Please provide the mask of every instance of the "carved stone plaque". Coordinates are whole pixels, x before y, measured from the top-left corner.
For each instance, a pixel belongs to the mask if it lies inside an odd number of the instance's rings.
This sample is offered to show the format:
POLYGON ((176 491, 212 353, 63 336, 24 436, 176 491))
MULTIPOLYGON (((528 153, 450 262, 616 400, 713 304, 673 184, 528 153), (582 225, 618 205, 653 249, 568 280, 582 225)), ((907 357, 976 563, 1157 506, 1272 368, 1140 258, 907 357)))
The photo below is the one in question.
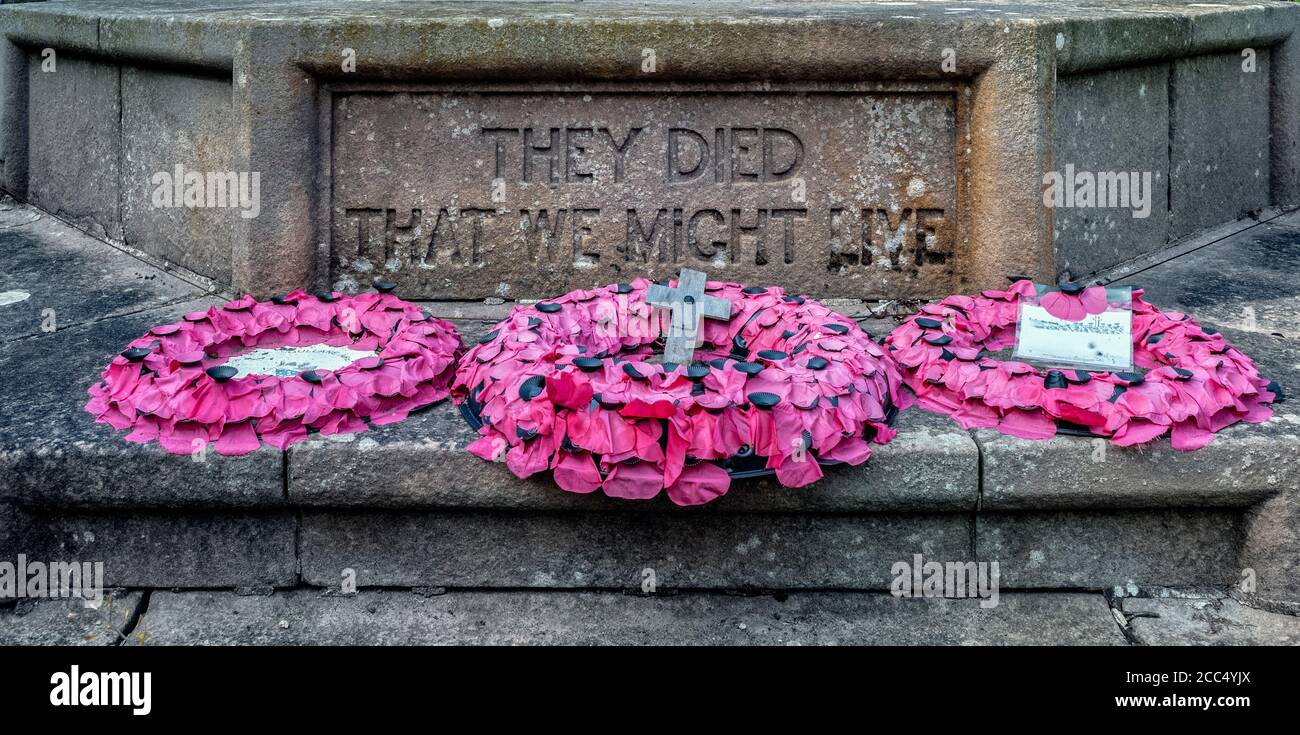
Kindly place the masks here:
POLYGON ((945 293, 953 283, 958 232, 955 96, 943 92, 523 92, 447 91, 443 92, 352 92, 335 94, 331 136, 331 281, 342 289, 363 288, 379 276, 400 282, 402 296, 430 298, 536 298, 643 276, 658 280, 686 267, 707 270, 714 279, 773 285, 824 296, 887 297, 945 293))

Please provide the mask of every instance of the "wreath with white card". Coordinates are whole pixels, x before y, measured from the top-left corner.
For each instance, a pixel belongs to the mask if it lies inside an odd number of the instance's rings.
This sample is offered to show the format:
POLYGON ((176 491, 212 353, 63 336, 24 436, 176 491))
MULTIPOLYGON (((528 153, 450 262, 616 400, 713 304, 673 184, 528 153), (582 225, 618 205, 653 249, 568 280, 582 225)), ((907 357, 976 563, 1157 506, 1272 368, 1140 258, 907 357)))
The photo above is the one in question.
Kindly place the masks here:
POLYGON ((378 283, 378 291, 347 297, 332 291, 314 295, 298 290, 265 302, 247 296, 207 310, 187 313, 181 322, 156 326, 134 341, 103 370, 100 381, 90 387, 86 410, 116 429, 131 429, 127 442, 155 442, 172 454, 194 454, 213 442, 219 455, 242 455, 256 450, 261 442, 283 449, 315 432, 328 435, 364 431, 369 426, 400 422, 411 412, 446 398, 461 344, 454 326, 389 293, 396 284, 378 283))
POLYGON ((891 333, 885 342, 922 408, 949 415, 964 428, 992 428, 1006 434, 1029 439, 1049 439, 1060 429, 1107 438, 1122 446, 1141 444, 1169 434, 1174 450, 1191 451, 1207 445, 1219 430, 1239 422, 1265 422, 1273 413, 1267 405, 1280 397, 1279 386, 1262 377, 1253 361, 1221 336, 1183 313, 1162 311, 1141 298, 1141 289, 1131 291, 1131 334, 1132 361, 1138 370, 1102 371, 1037 367, 1021 360, 999 360, 991 355, 1015 345, 1022 301, 1033 299, 1050 315, 1066 322, 1079 322, 1112 308, 1105 287, 1070 284, 1040 288, 1028 279, 1015 277, 1006 291, 986 290, 978 296, 955 295, 925 306, 891 333))

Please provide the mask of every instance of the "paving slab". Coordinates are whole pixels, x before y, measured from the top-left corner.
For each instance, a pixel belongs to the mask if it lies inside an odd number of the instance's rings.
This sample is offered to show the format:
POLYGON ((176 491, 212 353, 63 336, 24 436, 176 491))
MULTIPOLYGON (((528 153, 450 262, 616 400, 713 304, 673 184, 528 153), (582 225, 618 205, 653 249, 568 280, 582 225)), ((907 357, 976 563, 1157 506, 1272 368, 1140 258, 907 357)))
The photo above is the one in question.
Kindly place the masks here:
POLYGON ((971 514, 648 513, 535 512, 531 511, 387 512, 302 511, 298 546, 304 584, 338 587, 349 569, 358 586, 526 587, 639 589, 646 574, 653 574, 660 588, 763 589, 812 588, 889 589, 892 565, 919 553, 933 560, 972 561, 971 514))
POLYGON ((42 101, 28 108, 27 132, 31 176, 27 196, 43 209, 75 222, 81 227, 102 237, 120 238, 121 234, 119 211, 121 112, 119 67, 68 54, 56 58, 54 70, 43 71, 39 49, 29 49, 26 67, 29 97, 42 101))
POLYGON ((0 272, 0 332, 6 342, 124 314, 198 298, 205 292, 198 286, 146 264, 83 233, 32 206, 17 204, 12 201, 0 201, 0 257, 6 265, 0 272))
MULTIPOLYGON (((1145 288, 1145 298, 1165 310, 1184 311, 1205 324, 1268 336, 1273 335, 1293 340, 1300 337, 1297 318, 1300 313, 1300 284, 1295 275, 1300 269, 1300 210, 1267 219, 1242 231, 1219 239, 1178 257, 1123 276, 1113 285, 1145 288)), ((1283 363, 1275 368, 1292 366, 1283 363)))
POLYGON ((755 597, 701 593, 641 596, 593 592, 454 592, 428 597, 398 590, 364 591, 354 596, 326 596, 314 590, 291 590, 268 596, 241 596, 220 592, 154 592, 147 611, 126 645, 629 645, 1120 645, 1126 644, 1103 597, 1099 594, 1011 593, 1000 597, 998 606, 983 610, 975 600, 901 599, 878 593, 798 593, 755 597))
POLYGON ((37 645, 68 646, 112 646, 122 642, 122 633, 127 630, 141 610, 144 594, 138 591, 106 590, 98 607, 87 606, 86 601, 79 599, 24 599, 0 605, 0 646, 37 645))
POLYGON ((1121 609, 1130 619, 1128 625, 1140 643, 1151 645, 1238 645, 1300 646, 1300 617, 1255 609, 1230 598, 1218 596, 1195 599, 1150 598, 1127 598, 1122 600, 1121 609))

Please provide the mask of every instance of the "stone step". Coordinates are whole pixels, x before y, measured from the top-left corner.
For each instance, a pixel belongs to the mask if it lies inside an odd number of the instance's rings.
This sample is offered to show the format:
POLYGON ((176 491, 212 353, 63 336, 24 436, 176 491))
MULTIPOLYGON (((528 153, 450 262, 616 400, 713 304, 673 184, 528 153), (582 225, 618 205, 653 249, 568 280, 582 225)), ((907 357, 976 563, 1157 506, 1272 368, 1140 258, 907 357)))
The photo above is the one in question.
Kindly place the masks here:
MULTIPOLYGON (((0 352, 0 371, 17 378, 0 391, 10 409, 5 435, 0 436, 0 467, 8 476, 0 488, 0 501, 35 507, 139 509, 215 508, 227 509, 360 508, 406 510, 507 508, 525 510, 673 510, 665 498, 643 504, 565 493, 541 475, 520 482, 503 465, 483 462, 463 450, 476 436, 449 402, 419 413, 404 422, 354 435, 313 438, 282 453, 267 447, 243 457, 169 455, 155 444, 128 444, 108 427, 91 423, 83 409, 85 393, 108 357, 151 326, 217 301, 201 296, 170 305, 68 327, 0 352)), ((1283 419, 1267 426, 1233 426, 1202 452, 1181 455, 1164 444, 1125 450, 1100 441, 1063 436, 1044 443, 1018 440, 991 432, 966 433, 946 418, 920 410, 904 411, 897 420, 898 438, 877 450, 866 466, 833 468, 815 489, 791 490, 764 479, 737 482, 731 492, 704 511, 870 512, 1175 507, 1245 507, 1256 503, 1295 483, 1297 458, 1291 451, 1291 404, 1283 404, 1283 419)), ((1249 334, 1266 352, 1251 353, 1285 366, 1289 350, 1249 334)), ((484 324, 463 323, 467 340, 484 324)))
MULTIPOLYGON (((1132 450, 1074 436, 1034 443, 987 432, 966 433, 941 416, 912 409, 898 416, 899 437, 864 466, 835 468, 815 487, 793 491, 766 480, 743 481, 716 503, 695 509, 564 493, 543 477, 519 482, 501 465, 482 462, 462 450, 474 436, 448 403, 358 436, 307 441, 285 453, 266 448, 242 458, 170 456, 154 445, 132 445, 83 413, 84 392, 108 357, 150 326, 222 298, 81 236, 27 207, 1 212, 0 248, 19 268, 0 278, 0 290, 28 289, 32 297, 0 312, 12 337, 0 347, 0 401, 7 407, 0 439, 0 558, 103 560, 110 584, 145 588, 339 586, 349 568, 361 588, 408 586, 638 589, 647 568, 668 588, 816 588, 885 589, 894 564, 920 553, 934 561, 998 561, 1007 588, 1106 589, 1110 587, 1234 583, 1248 566, 1259 574, 1271 602, 1290 605, 1294 518, 1296 407, 1283 402, 1278 418, 1264 425, 1231 427, 1203 451, 1184 456, 1163 443, 1132 450), (58 259, 80 289, 67 290, 35 276, 43 259, 58 259), (58 331, 45 334, 38 325, 46 308, 56 314, 58 331)), ((1207 283, 1227 267, 1241 283, 1272 284, 1272 270, 1296 271, 1287 251, 1300 237, 1300 216, 1287 214, 1137 275, 1159 285, 1207 283), (1155 275, 1177 267, 1176 279, 1155 275)), ((1281 277, 1251 330, 1231 319, 1254 295, 1222 288, 1161 292, 1156 300, 1170 307, 1202 311, 1284 385, 1300 385, 1294 341, 1279 337, 1298 307, 1281 277)), ((431 303, 431 310, 454 319, 471 340, 509 305, 431 303)))
POLYGON ((976 600, 898 598, 878 593, 792 593, 775 596, 743 596, 702 593, 638 596, 616 593, 454 592, 427 597, 400 590, 362 592, 352 597, 325 596, 314 590, 292 590, 268 596, 243 596, 212 592, 154 592, 140 621, 126 637, 125 645, 245 645, 540 644, 563 645, 1032 645, 1036 644, 1125 645, 1125 639, 1102 594, 1073 593, 1007 593, 992 608, 982 608, 976 600))
POLYGON ((786 592, 751 595, 712 592, 464 591, 425 588, 369 590, 347 595, 310 588, 295 588, 267 594, 243 594, 226 591, 108 590, 98 607, 76 600, 26 600, 0 607, 0 645, 112 646, 203 645, 837 645, 1300 645, 1300 617, 1253 609, 1221 589, 1157 589, 1142 597, 1075 592, 1006 592, 986 599, 906 598, 871 592, 786 592))
MULTIPOLYGON (((878 593, 798 592, 750 596, 707 592, 633 595, 615 592, 376 590, 347 595, 300 588, 263 595, 237 594, 227 591, 110 591, 100 608, 88 608, 79 600, 26 601, 0 608, 0 645, 515 645, 519 644, 590 645, 654 644, 659 645, 1126 645, 1126 638, 1104 596, 1094 593, 1006 593, 984 608, 978 600, 933 598, 904 599, 878 593)), ((1260 614, 1272 631, 1285 631, 1287 626, 1260 614)))
POLYGON ((1275 0, 1227 0, 1211 3, 1111 0, 1094 9, 1044 0, 897 7, 880 3, 636 2, 542 3, 506 14, 492 4, 315 2, 300 16, 247 0, 224 3, 166 0, 145 9, 76 1, 5 6, 0 41, 0 188, 145 254, 243 291, 267 295, 310 284, 363 288, 379 269, 399 277, 401 295, 414 298, 536 298, 640 275, 661 278, 692 262, 707 263, 728 280, 780 283, 794 290, 863 298, 931 297, 998 286, 1007 273, 1086 276, 1198 231, 1274 206, 1300 203, 1300 57, 1296 5, 1275 0), (219 206, 183 206, 185 175, 229 175, 260 196, 219 206), (1099 180, 1114 197, 1091 207, 1082 187, 1099 180), (1059 176, 1060 202, 1044 202, 1044 174, 1059 176))
POLYGON ((917 554, 936 562, 997 561, 1005 588, 1101 589, 1179 585, 1228 585, 1242 579, 1245 514, 1233 509, 1136 510, 1109 512, 867 514, 783 513, 620 513, 509 511, 392 512, 388 511, 43 511, 9 508, 7 538, 0 538, 0 559, 103 561, 107 585, 133 587, 289 587, 298 584, 339 588, 350 581, 360 587, 423 586, 467 588, 637 588, 649 576, 665 589, 889 589, 898 562, 913 563, 917 554))

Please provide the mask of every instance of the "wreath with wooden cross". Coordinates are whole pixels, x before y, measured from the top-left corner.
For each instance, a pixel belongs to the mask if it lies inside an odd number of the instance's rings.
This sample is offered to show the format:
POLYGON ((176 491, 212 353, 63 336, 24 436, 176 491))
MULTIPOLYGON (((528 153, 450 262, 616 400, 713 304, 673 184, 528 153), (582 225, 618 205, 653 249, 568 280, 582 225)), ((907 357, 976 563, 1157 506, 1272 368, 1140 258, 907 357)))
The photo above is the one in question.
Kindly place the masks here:
POLYGON ((502 460, 520 478, 550 470, 561 489, 631 499, 651 499, 663 491, 677 505, 701 505, 728 492, 731 478, 773 473, 783 486, 805 486, 822 477, 821 465, 865 462, 876 445, 893 439, 892 416, 905 400, 897 367, 856 323, 812 299, 772 289, 709 281, 699 272, 683 271, 680 283, 652 284, 644 279, 571 293, 537 304, 518 307, 465 354, 452 387, 452 397, 481 436, 468 449, 486 460, 502 460))

